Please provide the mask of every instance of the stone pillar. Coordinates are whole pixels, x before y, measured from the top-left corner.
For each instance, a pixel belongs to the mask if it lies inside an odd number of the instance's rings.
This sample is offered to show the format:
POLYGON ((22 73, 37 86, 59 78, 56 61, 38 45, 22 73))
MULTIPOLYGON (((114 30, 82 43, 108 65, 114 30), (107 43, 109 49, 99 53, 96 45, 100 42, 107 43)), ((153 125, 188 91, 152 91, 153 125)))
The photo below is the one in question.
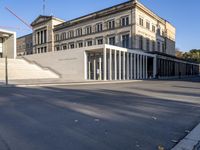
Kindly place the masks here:
POLYGON ((145 70, 145 56, 143 54, 142 58, 143 62, 143 68, 142 66, 143 70, 143 79, 146 79, 145 70))
POLYGON ((137 68, 136 63, 136 56, 138 55, 134 54, 134 70, 133 68, 134 72, 134 79, 137 79, 137 73, 136 75, 137 71, 137 70, 136 66, 137 68))
POLYGON ((109 59, 110 57, 109 66, 110 66, 109 69, 110 70, 109 73, 109 79, 112 80, 112 49, 110 49, 110 54, 109 59))
MULTIPOLYGON (((156 55, 153 59, 153 78, 155 78, 157 73, 157 59, 156 55)), ((161 67, 163 67, 162 65, 161 67)))
POLYGON ((102 62, 102 58, 100 56, 99 61, 99 79, 102 80, 102 64, 101 66, 102 62))
POLYGON ((139 58, 139 54, 137 54, 137 78, 138 80, 140 75, 140 71, 139 58))
POLYGON ((142 79, 142 70, 143 72, 142 67, 142 55, 140 55, 140 79, 142 79))
POLYGON ((145 56, 145 77, 147 80, 148 76, 148 56, 145 56))
POLYGON ((130 75, 131 81, 133 78, 133 54, 131 52, 130 57, 130 73, 131 71, 130 75))
POLYGON ((95 81, 96 79, 96 58, 94 58, 93 63, 93 67, 94 71, 93 69, 94 74, 93 75, 95 81))
POLYGON ((107 80, 107 51, 105 47, 104 50, 103 54, 104 56, 103 55, 104 59, 103 57, 104 65, 104 80, 107 80))
POLYGON ((88 79, 91 80, 91 63, 92 62, 88 61, 88 79))
POLYGON ((127 79, 128 81, 130 76, 129 75, 129 53, 127 51, 127 79))
POLYGON ((114 79, 117 80, 117 51, 115 49, 114 54, 114 68, 115 66, 114 70, 115 74, 114 72, 114 79))
POLYGON ((122 65, 121 60, 121 51, 119 51, 119 73, 118 71, 119 75, 119 80, 121 80, 121 63, 122 65))
POLYGON ((123 80, 125 80, 126 79, 125 74, 126 76, 126 72, 124 71, 126 71, 125 66, 126 68, 126 63, 125 65, 126 60, 124 59, 126 59, 125 54, 126 56, 126 52, 123 52, 123 80))

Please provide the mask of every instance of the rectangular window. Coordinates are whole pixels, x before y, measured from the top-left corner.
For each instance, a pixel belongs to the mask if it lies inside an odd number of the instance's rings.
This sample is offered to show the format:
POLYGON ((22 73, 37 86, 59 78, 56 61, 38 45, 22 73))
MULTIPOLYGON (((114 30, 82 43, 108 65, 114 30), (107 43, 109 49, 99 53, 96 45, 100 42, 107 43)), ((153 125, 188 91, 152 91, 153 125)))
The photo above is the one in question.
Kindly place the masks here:
POLYGON ((70 45, 70 49, 74 49, 75 47, 74 43, 70 43, 72 44, 68 44, 70 45))
POLYGON ((152 26, 152 30, 155 34, 156 30, 156 28, 153 24, 152 26))
POLYGON ((79 48, 83 47, 83 42, 79 42, 78 44, 79 48))
POLYGON ((146 22, 146 28, 150 30, 150 23, 148 22, 146 22))
POLYGON ((128 26, 129 24, 129 17, 127 15, 126 17, 122 17, 121 20, 121 26, 123 27, 124 26, 128 26))
POLYGON ((92 46, 92 41, 87 41, 87 46, 92 46))
POLYGON ((115 27, 115 21, 114 20, 110 20, 109 22, 108 20, 107 28, 110 29, 114 29, 115 27))
POLYGON ((67 46, 65 45, 63 45, 63 50, 66 50, 67 48, 67 46))
POLYGON ((97 39, 97 43, 98 45, 102 45, 103 43, 103 39, 97 39))
POLYGON ((92 32, 92 28, 93 27, 90 26, 86 27, 85 32, 87 34, 91 34, 92 32))
POLYGON ((139 49, 143 50, 143 36, 140 36, 139 39, 139 49))
POLYGON ((110 37, 109 40, 109 44, 111 45, 115 45, 115 37, 110 37))
POLYGON ((157 51, 160 52, 160 42, 157 42, 157 51))
POLYGON ((55 41, 59 41, 59 34, 56 34, 55 37, 55 41))
POLYGON ((155 51, 155 41, 152 41, 152 51, 155 51))
POLYGON ((144 22, 142 18, 140 18, 139 21, 139 25, 142 26, 145 24, 142 22, 144 22))
POLYGON ((44 43, 48 42, 47 41, 47 32, 46 31, 48 30, 44 30, 44 43))
POLYGON ((101 32, 103 30, 103 26, 102 23, 100 23, 96 25, 96 32, 101 32))
POLYGON ((127 35, 122 35, 122 47, 127 48, 129 48, 129 34, 125 34, 127 35))
POLYGON ((69 31, 68 33, 68 37, 71 38, 75 37, 74 36, 74 31, 69 31))
POLYGON ((76 30, 76 36, 82 36, 82 28, 80 28, 76 30))
POLYGON ((166 50, 165 45, 166 44, 162 43, 162 49, 163 53, 166 53, 166 50))

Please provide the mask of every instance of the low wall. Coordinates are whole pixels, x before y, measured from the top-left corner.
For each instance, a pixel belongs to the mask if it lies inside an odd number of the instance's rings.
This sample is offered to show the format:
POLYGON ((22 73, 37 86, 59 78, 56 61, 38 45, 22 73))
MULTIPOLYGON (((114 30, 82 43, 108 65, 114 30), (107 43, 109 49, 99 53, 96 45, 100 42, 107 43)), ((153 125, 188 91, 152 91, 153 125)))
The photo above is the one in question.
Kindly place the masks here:
POLYGON ((28 61, 36 62, 43 67, 46 67, 51 69, 58 73, 61 77, 62 78, 64 78, 68 80, 84 80, 84 50, 76 49, 72 50, 70 50, 54 52, 44 53, 31 55, 23 56, 24 58, 30 60, 28 61))

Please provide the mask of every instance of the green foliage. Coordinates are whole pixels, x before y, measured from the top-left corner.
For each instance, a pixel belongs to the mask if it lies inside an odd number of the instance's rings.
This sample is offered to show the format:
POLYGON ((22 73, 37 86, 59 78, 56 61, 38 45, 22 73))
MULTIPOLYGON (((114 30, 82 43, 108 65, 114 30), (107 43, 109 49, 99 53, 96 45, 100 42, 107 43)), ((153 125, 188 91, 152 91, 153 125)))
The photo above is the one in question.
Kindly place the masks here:
POLYGON ((178 50, 177 49, 176 55, 177 57, 182 58, 188 60, 189 60, 200 63, 200 49, 193 49, 188 52, 186 52, 184 53, 178 50))

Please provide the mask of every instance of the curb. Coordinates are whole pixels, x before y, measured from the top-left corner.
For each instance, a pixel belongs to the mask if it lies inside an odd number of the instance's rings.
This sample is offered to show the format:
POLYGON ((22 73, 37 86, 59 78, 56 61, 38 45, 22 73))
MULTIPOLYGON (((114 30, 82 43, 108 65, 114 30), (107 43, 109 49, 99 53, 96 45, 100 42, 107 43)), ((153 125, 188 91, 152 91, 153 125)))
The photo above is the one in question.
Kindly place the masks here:
POLYGON ((200 122, 186 137, 182 140, 173 148, 170 150, 200 150, 200 122))
POLYGON ((97 84, 95 85, 106 84, 113 84, 126 83, 130 83, 141 82, 144 80, 133 80, 131 81, 107 81, 91 82, 81 82, 65 83, 51 83, 35 84, 16 84, 5 86, 7 85, 3 85, 1 86, 0 84, 0 87, 40 87, 55 86, 68 86, 83 85, 93 85, 97 84))

